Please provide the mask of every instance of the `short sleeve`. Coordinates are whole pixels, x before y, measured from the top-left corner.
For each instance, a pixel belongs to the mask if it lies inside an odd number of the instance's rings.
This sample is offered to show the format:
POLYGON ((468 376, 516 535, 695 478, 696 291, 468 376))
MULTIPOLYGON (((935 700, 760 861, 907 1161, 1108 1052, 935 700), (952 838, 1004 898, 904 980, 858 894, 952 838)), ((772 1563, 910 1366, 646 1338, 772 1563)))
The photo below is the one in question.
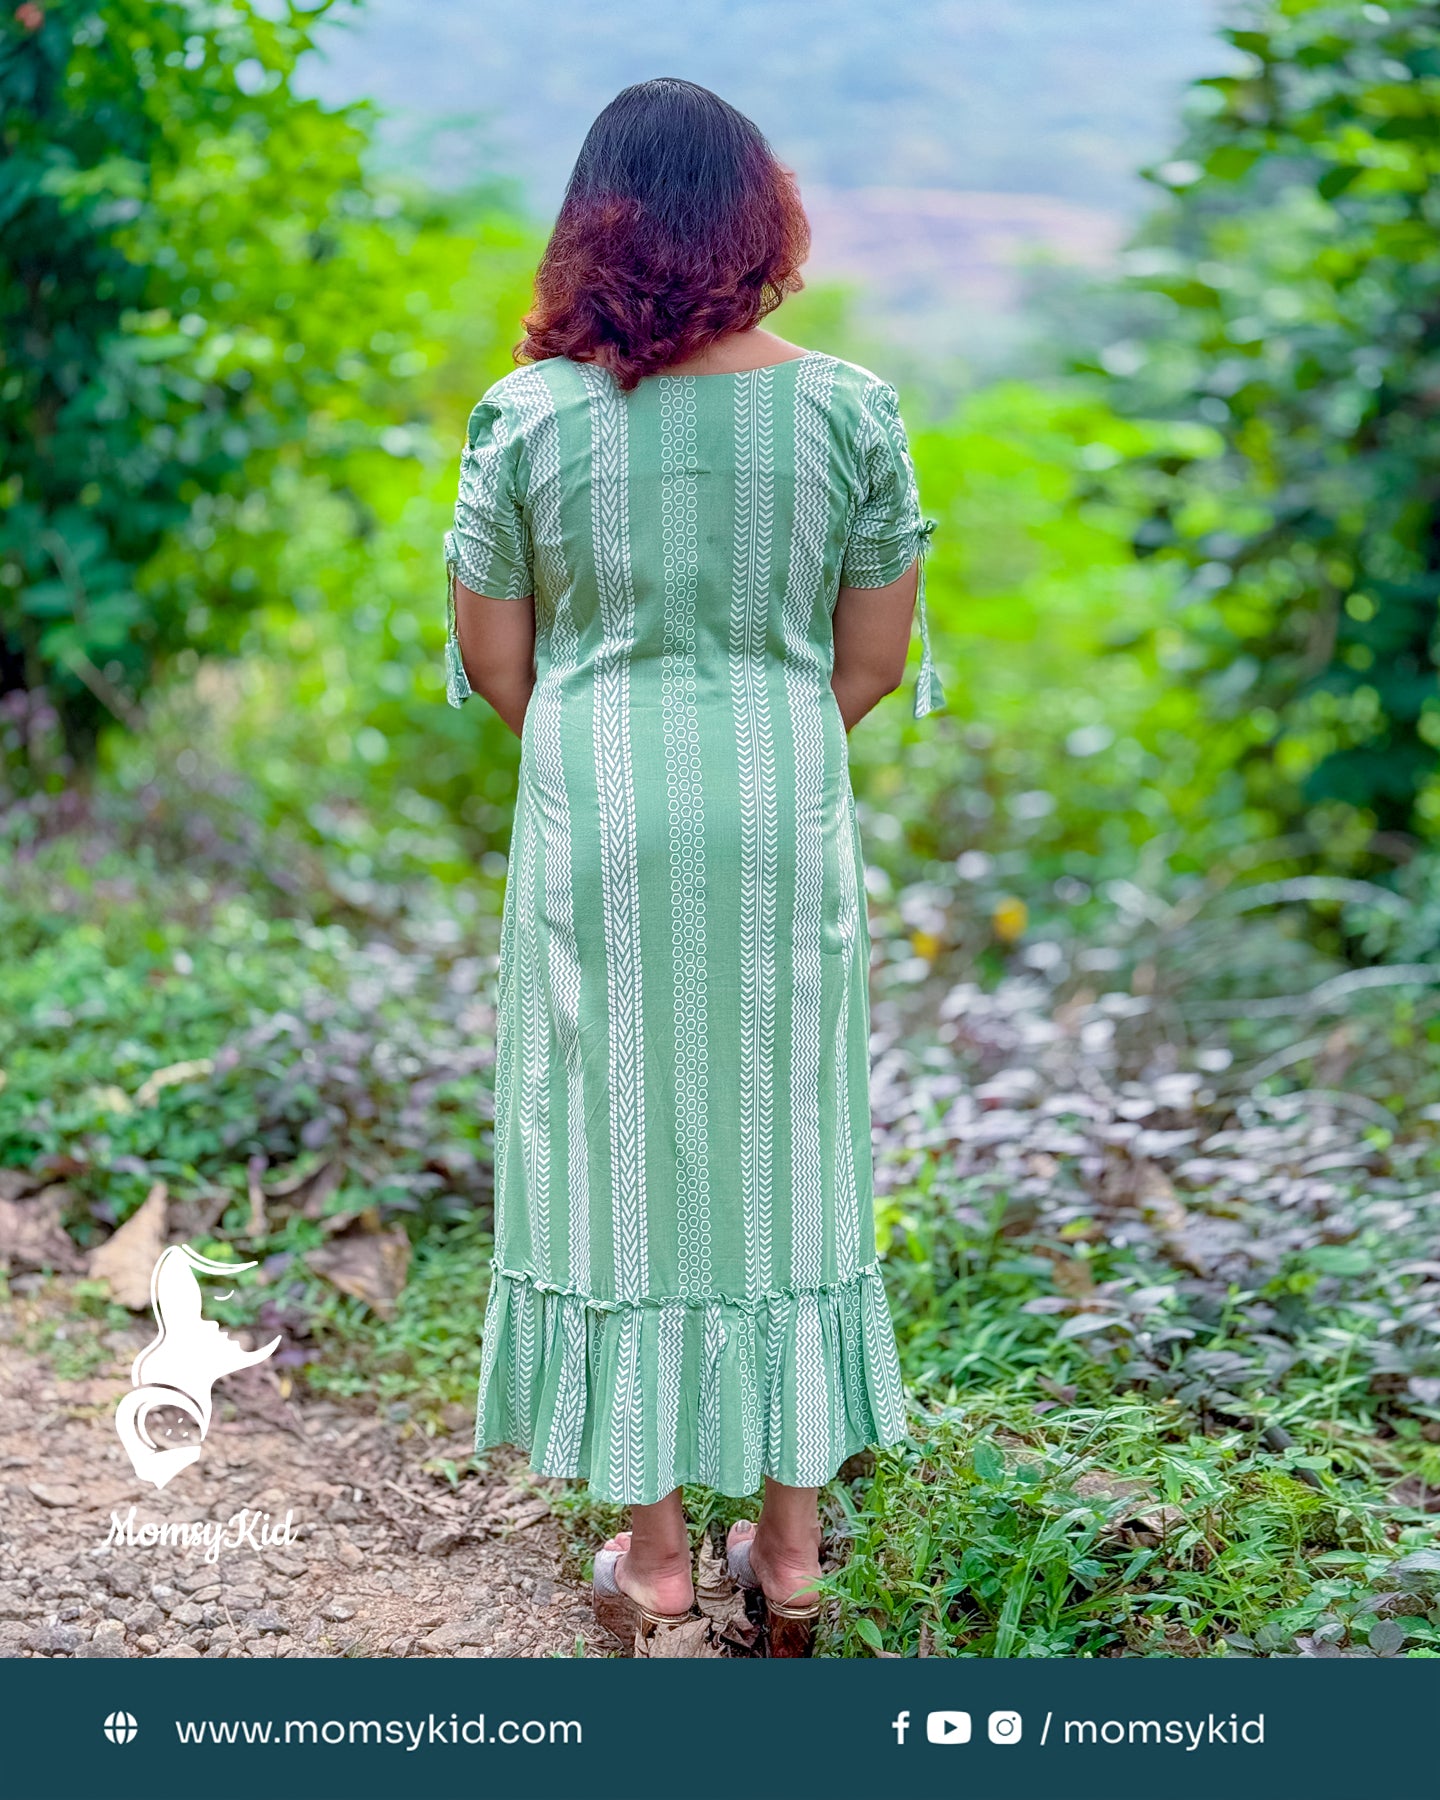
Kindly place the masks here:
POLYGON ((925 556, 936 523, 922 514, 915 471, 894 387, 877 380, 866 392, 863 414, 863 487, 853 508, 840 574, 840 586, 877 589, 897 580, 921 557, 917 605, 922 656, 913 702, 913 717, 921 718, 944 707, 945 698, 931 654, 925 591, 925 556))
POLYGON ((447 600, 446 683, 448 703, 459 707, 473 692, 465 674, 456 631, 455 584, 457 579, 472 591, 495 599, 522 600, 534 595, 529 535, 517 491, 516 466, 519 444, 503 406, 487 396, 472 411, 461 456, 458 491, 452 528, 446 533, 447 600))

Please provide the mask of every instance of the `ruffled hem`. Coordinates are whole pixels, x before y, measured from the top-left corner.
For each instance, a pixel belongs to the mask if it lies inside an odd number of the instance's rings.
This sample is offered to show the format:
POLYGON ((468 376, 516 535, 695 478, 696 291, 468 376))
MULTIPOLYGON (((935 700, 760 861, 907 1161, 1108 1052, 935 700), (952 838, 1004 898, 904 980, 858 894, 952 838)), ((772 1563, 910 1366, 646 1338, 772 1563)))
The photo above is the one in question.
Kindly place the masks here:
POLYGON ((906 1439, 905 1400, 889 1307, 878 1267, 871 1265, 843 1283, 779 1290, 756 1297, 658 1298, 632 1302, 598 1300, 495 1265, 485 1319, 475 1449, 509 1443, 528 1453, 535 1473, 586 1480, 595 1499, 625 1506, 654 1503, 678 1486, 695 1482, 735 1498, 753 1495, 766 1476, 790 1486, 822 1486, 858 1449, 895 1446, 906 1439))

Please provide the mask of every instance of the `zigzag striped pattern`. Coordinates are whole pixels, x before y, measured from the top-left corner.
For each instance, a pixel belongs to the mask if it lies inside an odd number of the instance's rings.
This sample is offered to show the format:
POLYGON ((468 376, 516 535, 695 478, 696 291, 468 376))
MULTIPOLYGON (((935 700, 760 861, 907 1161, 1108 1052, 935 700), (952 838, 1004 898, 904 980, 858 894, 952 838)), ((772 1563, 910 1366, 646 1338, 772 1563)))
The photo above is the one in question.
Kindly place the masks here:
POLYGON ((703 1339, 703 1375, 699 1399, 698 1464, 699 1478, 711 1485, 718 1485, 720 1478, 720 1446, 719 1429, 720 1391, 719 1368, 726 1337, 718 1303, 711 1299, 704 1304, 703 1339))
POLYGON ((792 1428, 797 1479, 794 1485, 821 1486, 836 1466, 832 1456, 832 1411, 831 1396, 836 1387, 824 1362, 819 1306, 813 1294, 803 1294, 797 1301, 795 1339, 795 1419, 792 1428))
MULTIPOLYGON (((601 848, 601 883, 608 975, 610 1163, 616 1297, 635 1300, 646 1291, 648 1269, 644 1131, 644 1044, 641 996, 641 928, 629 708, 629 663, 636 628, 630 571, 628 421, 624 398, 609 375, 588 366, 582 371, 590 394, 592 542, 604 640, 594 660, 594 745, 601 848)), ((621 1484, 645 1464, 639 1406, 621 1411, 623 1427, 611 1437, 611 1475, 621 1484)))
POLYGON ((729 642, 732 706, 735 723, 740 809, 741 1180, 747 1292, 753 1295, 768 1289, 772 1279, 771 1181, 773 1164, 778 836, 776 765, 765 664, 769 620, 774 503, 773 369, 759 369, 737 379, 735 386, 736 523, 729 642))
POLYGON ((830 826, 838 838, 841 889, 839 927, 843 948, 843 993, 832 1065, 838 1125, 834 1138, 833 1191, 836 1271, 841 1279, 848 1279, 859 1268, 861 1227, 854 1139, 851 1128, 850 1085, 850 1041, 858 981, 868 979, 868 962, 861 947, 859 899, 862 862, 851 787, 847 767, 840 800, 841 818, 830 826))
POLYGON ((602 899, 606 945, 609 1010, 609 1098, 613 1241, 617 1298, 639 1298, 645 1291, 648 1272, 645 1201, 643 1073, 644 1066, 638 866, 629 713, 629 661, 635 634, 634 601, 630 575, 627 415, 623 398, 609 375, 588 365, 581 370, 590 395, 592 542, 604 640, 594 659, 594 749, 599 815, 602 899))
MULTIPOLYGON (((538 680, 530 703, 535 715, 531 739, 545 877, 545 906, 549 986, 547 1011, 561 1054, 565 1074, 556 1096, 566 1123, 566 1186, 537 1198, 536 1204, 568 1214, 567 1268, 570 1280, 590 1281, 589 1174, 579 1022, 582 974, 576 938, 571 846, 571 805, 564 753, 564 695, 566 681, 577 665, 579 640, 574 613, 574 576, 566 556, 560 506, 559 432, 552 392, 540 369, 522 371, 512 385, 518 427, 529 449, 528 505, 535 551, 538 680)), ((552 1277, 560 1273, 552 1267, 548 1250, 538 1267, 552 1277)))
POLYGON ((817 1284, 822 1278, 825 1221, 820 1139, 820 1036, 825 854, 818 801, 824 787, 824 680, 811 643, 816 609, 828 592, 825 552, 831 497, 829 403, 835 368, 828 358, 800 364, 795 381, 795 459, 809 478, 796 481, 789 568, 782 611, 785 679, 793 736, 796 791, 808 802, 795 808, 795 880, 792 906, 791 1077, 792 1201, 791 1280, 802 1287, 817 1284))
POLYGON ((696 399, 694 378, 673 378, 661 392, 661 528, 665 603, 662 666, 662 723, 667 779, 671 892, 671 958, 673 975, 676 1214, 681 1293, 699 1295, 708 1291, 712 1276, 708 1123, 707 903, 704 804, 695 673, 696 609, 699 581, 696 457, 696 399))
POLYGON ((520 824, 520 853, 516 871, 519 952, 518 967, 521 1044, 518 1118, 530 1231, 531 1251, 538 1269, 549 1269, 549 1135, 547 1070, 549 1045, 548 1023, 543 1010, 540 978, 541 966, 536 918, 538 909, 537 842, 533 806, 526 804, 520 824))
POLYGON ((562 1362, 557 1388, 556 1403, 545 1447, 545 1460, 550 1473, 572 1477, 579 1473, 588 1389, 586 1314, 579 1308, 562 1308, 561 1349, 562 1362))
POLYGON ((677 1301, 661 1306, 658 1333, 658 1380, 656 1396, 656 1485, 663 1494, 675 1485, 676 1454, 685 1329, 686 1307, 677 1301))

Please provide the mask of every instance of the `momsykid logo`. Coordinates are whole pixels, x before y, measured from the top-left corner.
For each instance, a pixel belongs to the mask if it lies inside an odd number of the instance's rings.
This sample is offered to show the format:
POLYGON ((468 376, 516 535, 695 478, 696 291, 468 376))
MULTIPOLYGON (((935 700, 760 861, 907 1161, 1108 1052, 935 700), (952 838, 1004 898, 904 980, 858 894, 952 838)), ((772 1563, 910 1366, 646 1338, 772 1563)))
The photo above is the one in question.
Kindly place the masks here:
POLYGON ((134 1716, 126 1711, 113 1711, 106 1716, 104 1723, 104 1733, 111 1742, 118 1744, 128 1744, 134 1740, 138 1731, 138 1725, 134 1716))
POLYGON ((279 1335, 260 1350, 247 1351, 202 1311, 203 1296, 196 1274, 229 1276, 256 1264, 217 1262, 184 1245, 166 1247, 155 1264, 151 1281, 151 1302, 159 1328, 157 1338, 137 1355, 131 1371, 132 1389, 117 1405, 116 1428, 137 1475, 160 1489, 199 1458, 212 1416, 211 1393, 216 1380, 266 1360, 281 1344, 279 1335), (189 1441, 159 1442, 149 1423, 150 1415, 163 1409, 179 1410, 198 1426, 198 1438, 189 1441))

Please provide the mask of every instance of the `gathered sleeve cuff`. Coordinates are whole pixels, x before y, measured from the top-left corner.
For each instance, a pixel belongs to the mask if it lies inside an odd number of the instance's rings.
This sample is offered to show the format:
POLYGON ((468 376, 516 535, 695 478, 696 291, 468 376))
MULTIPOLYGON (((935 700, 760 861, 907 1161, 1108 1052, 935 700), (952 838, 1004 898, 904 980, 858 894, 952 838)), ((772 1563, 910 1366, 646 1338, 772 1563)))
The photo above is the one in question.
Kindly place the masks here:
POLYGON ((518 493, 516 466, 519 444, 502 405, 487 396, 472 411, 460 463, 459 483, 453 523, 444 540, 447 581, 447 625, 445 649, 446 699, 451 706, 460 706, 474 693, 464 669, 456 625, 456 579, 475 593, 506 600, 526 600, 533 596, 532 553, 529 534, 518 493))
POLYGON ((925 560, 937 522, 922 515, 916 476, 894 388, 877 382, 866 403, 867 442, 864 450, 865 488, 852 514, 840 575, 840 586, 877 589, 899 579, 917 558, 920 562, 916 610, 922 658, 913 695, 912 714, 917 720, 944 708, 946 700, 932 654, 925 593, 925 560))

